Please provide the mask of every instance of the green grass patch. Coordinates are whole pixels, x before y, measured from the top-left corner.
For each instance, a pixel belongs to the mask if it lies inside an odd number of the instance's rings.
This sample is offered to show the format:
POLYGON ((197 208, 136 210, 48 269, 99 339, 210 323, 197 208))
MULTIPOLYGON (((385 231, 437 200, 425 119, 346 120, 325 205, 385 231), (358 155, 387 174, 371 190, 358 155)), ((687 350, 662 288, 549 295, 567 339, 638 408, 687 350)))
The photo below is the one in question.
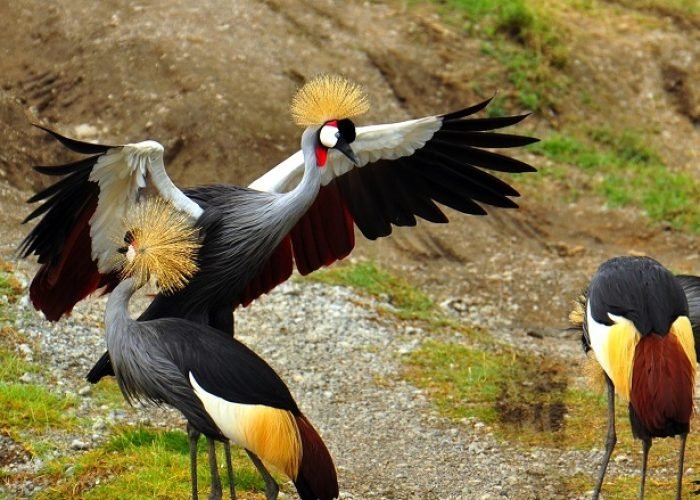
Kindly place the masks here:
POLYGON ((95 401, 99 405, 106 405, 110 407, 122 407, 126 404, 124 398, 116 380, 114 377, 105 377, 97 384, 91 386, 91 394, 95 401))
POLYGON ((6 322, 15 318, 11 308, 7 304, 14 304, 23 293, 24 289, 16 278, 13 273, 13 267, 0 257, 0 322, 6 322))
MULTIPOLYGON (((612 207, 632 205, 643 208, 652 220, 667 222, 678 228, 700 232, 700 208, 696 202, 700 195, 700 184, 688 174, 669 170, 655 151, 646 144, 642 135, 633 131, 614 132, 607 129, 592 129, 584 139, 564 134, 553 134, 532 146, 532 150, 540 153, 559 163, 564 163, 578 167, 592 177, 595 192, 604 196, 612 207)), ((550 174, 559 177, 560 166, 549 169, 550 174)))
MULTIPOLYGON (((24 373, 37 373, 39 369, 36 364, 28 362, 9 349, 6 348, 0 344, 0 384, 16 382, 24 373)), ((2 419, 0 416, 0 422, 2 419)))
MULTIPOLYGON (((499 82, 506 78, 513 84, 515 91, 510 97, 515 99, 521 107, 535 111, 555 106, 555 90, 565 86, 566 78, 559 70, 565 67, 568 59, 568 49, 562 41, 565 36, 550 6, 542 2, 529 2, 525 0, 447 0, 440 2, 431 2, 444 19, 451 23, 461 25, 470 35, 483 39, 482 52, 497 61, 505 71, 492 75, 492 79, 499 82)), ((491 106, 488 112, 493 115, 506 114, 506 110, 498 106, 491 106)))
MULTIPOLYGON (((103 446, 72 459, 64 458, 50 463, 40 474, 52 484, 35 497, 39 499, 51 499, 79 497, 87 499, 110 498, 130 499, 145 498, 188 498, 191 490, 188 439, 183 431, 163 431, 144 428, 133 429, 123 429, 103 446)), ((264 483, 244 452, 236 449, 232 452, 237 492, 264 491, 264 483)), ((201 438, 198 447, 198 478, 200 497, 205 497, 210 491, 211 480, 206 452, 206 440, 201 438)), ((218 462, 224 491, 228 488, 228 483, 222 446, 218 444, 218 462)))
POLYGON ((372 262, 347 263, 338 264, 328 269, 319 270, 306 278, 326 284, 348 286, 364 292, 372 296, 382 299, 386 298, 396 309, 396 314, 402 319, 432 319, 436 317, 437 313, 435 305, 430 298, 405 280, 379 268, 372 262))
POLYGON ((26 384, 0 383, 0 408, 4 409, 0 413, 0 428, 9 432, 14 436, 27 432, 39 434, 58 429, 69 430, 76 428, 79 423, 72 413, 76 404, 76 400, 70 397, 55 395, 40 385, 26 384))
POLYGON ((429 341, 407 358, 405 375, 415 384, 429 391, 441 413, 458 420, 465 417, 474 417, 499 429, 504 437, 512 431, 515 439, 529 441, 533 432, 537 437, 535 441, 547 440, 564 426, 566 379, 562 365, 516 351, 512 348, 504 345, 473 347, 458 344, 429 341))
POLYGON ((0 258, 0 295, 5 295, 10 302, 14 302, 23 294, 23 288, 13 273, 14 270, 10 263, 7 262, 0 258))

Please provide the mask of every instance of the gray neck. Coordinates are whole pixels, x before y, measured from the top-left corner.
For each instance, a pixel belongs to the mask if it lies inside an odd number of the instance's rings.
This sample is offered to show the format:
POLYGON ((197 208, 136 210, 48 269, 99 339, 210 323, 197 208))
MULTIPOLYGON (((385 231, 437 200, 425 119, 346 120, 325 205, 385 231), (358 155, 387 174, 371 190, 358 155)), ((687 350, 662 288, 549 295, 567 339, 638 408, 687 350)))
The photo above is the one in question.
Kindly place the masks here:
POLYGON ((134 278, 128 278, 123 281, 110 293, 105 310, 105 322, 107 343, 109 349, 109 344, 118 336, 127 330, 125 327, 131 320, 128 309, 130 299, 135 291, 134 282, 134 278))
POLYGON ((317 197, 320 188, 322 169, 317 166, 315 147, 317 140, 317 127, 308 127, 302 135, 301 146, 304 158, 304 175, 298 185, 292 190, 282 195, 278 199, 278 203, 282 205, 276 212, 283 216, 283 220, 288 224, 287 233, 307 211, 317 197))

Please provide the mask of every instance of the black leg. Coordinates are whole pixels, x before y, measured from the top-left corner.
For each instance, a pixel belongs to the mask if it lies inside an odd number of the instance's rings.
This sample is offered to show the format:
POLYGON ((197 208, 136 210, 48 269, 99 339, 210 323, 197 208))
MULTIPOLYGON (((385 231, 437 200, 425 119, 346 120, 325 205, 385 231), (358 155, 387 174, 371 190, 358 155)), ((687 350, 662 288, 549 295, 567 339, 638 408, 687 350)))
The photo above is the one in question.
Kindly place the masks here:
POLYGON ((200 434, 200 433, 191 426, 188 421, 187 430, 189 445, 190 456, 191 476, 192 496, 192 500, 198 500, 197 481, 197 444, 200 434))
POLYGON ((647 465, 649 451, 652 443, 651 438, 642 439, 643 453, 641 476, 639 499, 643 500, 644 496, 645 488, 645 481, 646 477, 647 465))
POLYGON ((279 492, 279 487, 271 475, 257 455, 246 449, 247 454, 263 478, 266 486, 266 500, 277 500, 279 492))
POLYGON ((222 487, 217 465, 215 443, 214 439, 207 437, 208 445, 208 456, 211 474, 211 492, 209 496, 209 500, 221 500, 222 496, 222 487))
POLYGON ((680 500, 682 491, 682 484, 684 469, 684 454, 686 442, 687 434, 681 434, 680 437, 679 462, 677 477, 676 500, 680 500))
POLYGON ((231 449, 229 441, 224 441, 224 447, 225 455, 227 470, 229 481, 229 486, 231 498, 232 500, 236 500, 235 485, 231 454, 231 449))
POLYGON ((615 410, 614 406, 615 400, 614 386, 610 378, 606 374, 605 376, 608 394, 608 427, 605 448, 605 454, 600 469, 596 485, 593 494, 593 500, 598 499, 601 491, 602 485, 610 458, 617 441, 615 427, 615 410))

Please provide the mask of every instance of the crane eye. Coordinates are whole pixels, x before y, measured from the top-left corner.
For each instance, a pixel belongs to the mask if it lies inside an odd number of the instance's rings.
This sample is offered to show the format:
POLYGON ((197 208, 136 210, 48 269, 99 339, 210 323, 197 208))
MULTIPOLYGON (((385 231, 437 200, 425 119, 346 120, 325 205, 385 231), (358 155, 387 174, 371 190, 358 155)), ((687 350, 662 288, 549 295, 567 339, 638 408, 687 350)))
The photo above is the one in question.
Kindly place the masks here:
POLYGON ((338 140, 340 137, 340 132, 338 128, 333 125, 327 124, 322 127, 319 132, 319 140, 321 144, 327 148, 334 148, 337 144, 338 140))

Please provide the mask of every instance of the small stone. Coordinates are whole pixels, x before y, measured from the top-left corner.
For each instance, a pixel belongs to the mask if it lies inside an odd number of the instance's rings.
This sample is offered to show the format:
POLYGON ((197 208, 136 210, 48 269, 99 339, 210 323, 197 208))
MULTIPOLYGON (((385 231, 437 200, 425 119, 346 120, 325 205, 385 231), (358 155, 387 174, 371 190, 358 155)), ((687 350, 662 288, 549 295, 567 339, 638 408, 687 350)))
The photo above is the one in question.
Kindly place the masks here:
POLYGON ((483 447, 484 446, 479 443, 474 442, 469 444, 467 451, 471 454, 477 454, 482 452, 483 451, 483 447))
POLYGON ((91 390, 91 386, 87 385, 78 390, 78 395, 81 396, 86 396, 90 394, 92 389, 91 390))
POLYGON ((32 355, 32 351, 31 347, 27 344, 26 343, 22 343, 17 345, 16 349, 22 354, 26 356, 30 356, 32 355))
POLYGON ((73 450, 84 450, 89 449, 90 445, 87 443, 78 439, 74 439, 70 444, 70 448, 73 450))
POLYGON ((120 420, 122 420, 126 417, 126 413, 124 410, 118 409, 117 410, 113 410, 108 413, 107 420, 112 422, 120 420))
POLYGON ((98 432, 103 430, 106 428, 106 424, 102 418, 97 418, 93 424, 92 427, 93 432, 98 432))
POLYGON ((97 136, 98 130, 96 126, 85 123, 77 125, 74 129, 76 138, 79 139, 91 138, 97 136))
POLYGON ((30 383, 34 380, 34 376, 28 372, 25 372, 20 378, 19 376, 19 381, 23 383, 30 383))

